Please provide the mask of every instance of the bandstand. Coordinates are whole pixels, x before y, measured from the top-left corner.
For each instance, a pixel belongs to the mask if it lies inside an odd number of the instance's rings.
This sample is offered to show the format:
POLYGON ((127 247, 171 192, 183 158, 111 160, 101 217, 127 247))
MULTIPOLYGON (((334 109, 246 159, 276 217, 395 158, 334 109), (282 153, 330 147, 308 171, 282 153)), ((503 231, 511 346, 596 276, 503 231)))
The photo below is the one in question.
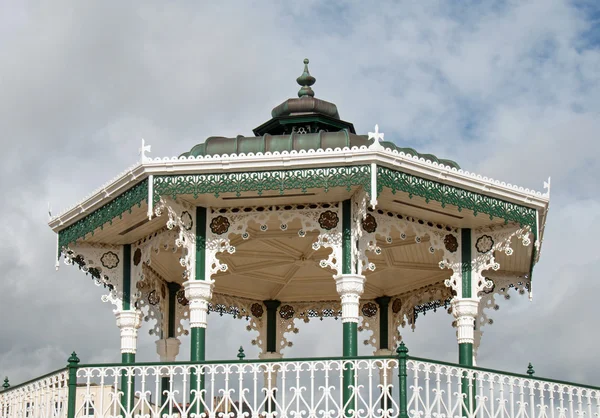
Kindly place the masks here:
MULTIPOLYGON (((464 171, 454 162, 385 141, 377 126, 367 135, 357 135, 353 124, 342 119, 335 104, 314 97, 314 82, 305 59, 298 97, 286 100, 272 110, 270 119, 253 130, 254 136, 211 137, 175 158, 150 158, 143 142, 140 162, 49 223, 57 234, 58 258, 78 267, 107 289, 103 300, 112 304, 120 333, 122 364, 80 365, 75 355, 54 385, 64 389, 64 416, 87 416, 91 406, 98 416, 499 416, 487 407, 496 405, 499 394, 485 397, 505 383, 507 404, 520 401, 509 397, 508 379, 475 366, 482 330, 493 321, 489 314, 511 290, 531 297, 533 265, 537 264, 549 205, 549 180, 545 194, 510 185, 464 171), (457 329, 457 365, 409 357, 400 332, 415 327, 418 316, 430 310, 447 309, 455 321, 448 321, 457 329), (234 362, 205 361, 211 313, 228 314, 247 321, 248 341, 260 348, 259 360, 248 360, 242 351, 234 362), (342 352, 334 359, 285 360, 285 351, 302 332, 302 322, 335 317, 343 328, 342 352), (143 326, 156 338, 158 363, 135 363, 138 332, 143 326), (190 335, 190 359, 179 358, 180 336, 190 335), (373 357, 358 357, 358 343, 373 346, 373 357), (93 388, 109 387, 107 396, 93 388)), ((511 389, 510 396, 530 396, 529 386, 511 389)), ((533 375, 522 376, 523 382, 535 382, 533 375)), ((543 416, 531 409, 528 418, 543 416)), ((548 398, 541 390, 536 399, 548 398)))

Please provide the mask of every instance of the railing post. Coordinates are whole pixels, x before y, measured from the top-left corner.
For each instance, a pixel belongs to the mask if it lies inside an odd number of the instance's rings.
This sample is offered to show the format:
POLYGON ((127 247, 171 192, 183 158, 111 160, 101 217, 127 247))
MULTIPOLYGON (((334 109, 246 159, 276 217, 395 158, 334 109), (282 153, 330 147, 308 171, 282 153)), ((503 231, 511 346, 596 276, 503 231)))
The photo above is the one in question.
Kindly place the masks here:
POLYGON ((407 379, 407 367, 408 349, 402 341, 397 349, 398 358, 399 378, 399 418, 408 418, 407 408, 408 406, 407 379))
POLYGON ((68 372, 69 370, 68 379, 68 393, 67 414, 67 418, 74 418, 76 413, 77 381, 77 366, 80 360, 74 351, 68 360, 68 372))

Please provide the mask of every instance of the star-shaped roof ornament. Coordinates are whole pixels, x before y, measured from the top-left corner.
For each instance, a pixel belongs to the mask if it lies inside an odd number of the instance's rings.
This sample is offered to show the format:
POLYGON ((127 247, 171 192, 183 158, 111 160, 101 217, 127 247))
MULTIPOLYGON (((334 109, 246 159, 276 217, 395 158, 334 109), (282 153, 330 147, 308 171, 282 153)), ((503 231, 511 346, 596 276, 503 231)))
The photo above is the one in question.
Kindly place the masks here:
POLYGON ((380 142, 384 140, 384 133, 380 133, 379 130, 377 123, 375 126, 375 131, 373 132, 368 132, 368 137, 369 139, 373 139, 373 143, 368 147, 371 149, 383 149, 383 147, 380 142))

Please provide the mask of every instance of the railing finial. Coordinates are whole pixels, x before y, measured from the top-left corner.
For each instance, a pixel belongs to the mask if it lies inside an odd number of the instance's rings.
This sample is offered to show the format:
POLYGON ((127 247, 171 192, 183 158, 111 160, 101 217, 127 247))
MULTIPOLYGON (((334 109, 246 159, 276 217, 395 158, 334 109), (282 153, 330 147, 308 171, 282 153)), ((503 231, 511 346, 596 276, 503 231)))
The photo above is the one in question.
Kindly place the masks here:
POLYGON ((242 346, 241 345, 238 351, 237 358, 241 361, 243 361, 245 357, 244 350, 242 346))
POLYGON ((4 390, 8 389, 10 386, 9 380, 8 377, 5 377, 4 382, 2 386, 4 390))
POLYGON ((76 352, 74 350, 68 360, 69 365, 77 365, 80 361, 80 360, 77 356, 76 352))
POLYGON ((533 376, 535 372, 531 363, 531 361, 528 366, 527 371, 526 373, 530 376, 533 376))

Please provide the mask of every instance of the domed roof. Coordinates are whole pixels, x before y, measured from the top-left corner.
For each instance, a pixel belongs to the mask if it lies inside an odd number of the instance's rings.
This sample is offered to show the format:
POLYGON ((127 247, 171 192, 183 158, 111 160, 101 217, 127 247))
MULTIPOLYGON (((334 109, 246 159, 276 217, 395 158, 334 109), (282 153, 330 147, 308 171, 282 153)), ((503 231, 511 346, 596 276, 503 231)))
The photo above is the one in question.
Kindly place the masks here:
MULTIPOLYGON (((312 87, 317 80, 310 73, 308 68, 309 60, 304 59, 304 72, 296 80, 301 87, 298 93, 298 98, 291 98, 276 106, 271 113, 273 118, 253 130, 255 137, 247 137, 239 135, 234 138, 215 136, 210 137, 203 143, 197 145, 181 156, 197 156, 267 152, 298 151, 359 146, 368 146, 373 142, 365 135, 357 135, 352 123, 341 120, 336 104, 316 98, 312 87)), ((403 152, 408 155, 417 156, 452 167, 460 168, 456 162, 444 159, 440 159, 431 154, 421 154, 411 148, 402 148, 397 146, 392 142, 381 142, 384 147, 403 152)))

